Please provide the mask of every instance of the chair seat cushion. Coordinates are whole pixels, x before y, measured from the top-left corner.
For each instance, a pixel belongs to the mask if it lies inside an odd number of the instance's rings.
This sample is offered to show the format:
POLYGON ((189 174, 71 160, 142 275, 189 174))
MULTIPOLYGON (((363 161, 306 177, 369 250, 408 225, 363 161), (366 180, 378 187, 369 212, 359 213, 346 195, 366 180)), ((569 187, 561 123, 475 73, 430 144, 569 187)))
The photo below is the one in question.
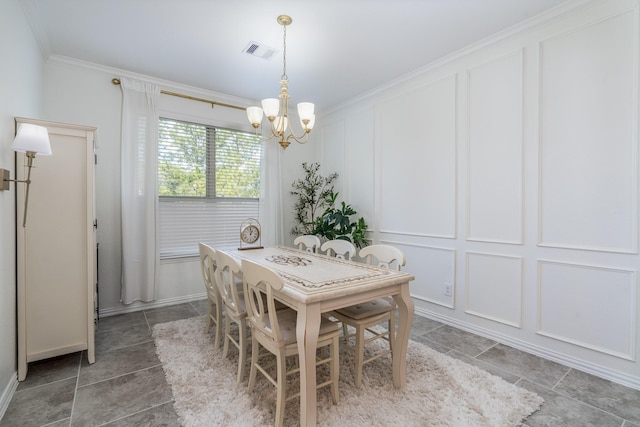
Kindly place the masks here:
POLYGON ((391 311, 393 307, 391 303, 386 299, 380 298, 378 299, 336 310, 336 312, 344 316, 357 320, 366 318, 386 312, 391 311))
MULTIPOLYGON (((280 333, 282 338, 286 344, 289 344, 297 341, 296 333, 297 317, 297 313, 294 309, 287 309, 277 311, 280 329, 280 333)), ((319 335, 327 334, 328 333, 338 331, 339 329, 338 325, 334 322, 326 318, 322 317, 320 326, 319 335)))

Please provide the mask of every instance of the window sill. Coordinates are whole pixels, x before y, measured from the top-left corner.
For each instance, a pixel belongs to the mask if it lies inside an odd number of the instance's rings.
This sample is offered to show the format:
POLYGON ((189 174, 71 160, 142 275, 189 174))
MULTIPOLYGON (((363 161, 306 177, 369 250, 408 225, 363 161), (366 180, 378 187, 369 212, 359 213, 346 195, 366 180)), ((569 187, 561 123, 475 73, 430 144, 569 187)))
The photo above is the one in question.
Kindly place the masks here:
POLYGON ((198 261, 200 256, 197 254, 188 254, 186 255, 165 255, 160 257, 160 264, 164 264, 183 263, 198 261))

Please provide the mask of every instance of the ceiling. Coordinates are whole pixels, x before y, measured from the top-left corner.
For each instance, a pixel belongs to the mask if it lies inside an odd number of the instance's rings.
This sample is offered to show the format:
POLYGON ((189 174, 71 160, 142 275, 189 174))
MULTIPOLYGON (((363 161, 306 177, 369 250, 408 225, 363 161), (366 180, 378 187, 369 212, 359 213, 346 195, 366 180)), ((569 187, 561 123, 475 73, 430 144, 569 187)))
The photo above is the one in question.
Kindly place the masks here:
POLYGON ((45 55, 60 55, 245 98, 258 99, 277 96, 282 68, 282 27, 275 21, 279 14, 288 14, 294 22, 287 28, 287 71, 292 102, 309 101, 316 103, 317 113, 381 86, 453 52, 561 4, 567 0, 107 0, 21 0, 26 13, 45 55), (269 61, 243 52, 251 41, 279 49, 269 61))

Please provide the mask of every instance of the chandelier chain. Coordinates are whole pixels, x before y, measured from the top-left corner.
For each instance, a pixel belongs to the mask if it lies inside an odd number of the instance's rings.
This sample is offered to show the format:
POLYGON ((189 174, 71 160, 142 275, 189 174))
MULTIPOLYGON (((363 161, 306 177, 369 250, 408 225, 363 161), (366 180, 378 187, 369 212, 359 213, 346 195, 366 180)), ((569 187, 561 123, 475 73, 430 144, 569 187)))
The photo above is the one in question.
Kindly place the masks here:
POLYGON ((283 73, 281 79, 284 80, 288 80, 287 72, 286 71, 286 25, 283 25, 283 73))

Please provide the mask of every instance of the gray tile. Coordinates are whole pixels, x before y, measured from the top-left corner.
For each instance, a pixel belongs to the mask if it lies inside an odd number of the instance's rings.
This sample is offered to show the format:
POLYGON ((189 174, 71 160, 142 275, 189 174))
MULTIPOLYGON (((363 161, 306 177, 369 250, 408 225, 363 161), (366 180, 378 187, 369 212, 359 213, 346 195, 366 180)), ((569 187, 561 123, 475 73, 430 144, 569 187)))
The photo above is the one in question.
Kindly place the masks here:
POLYGON ((422 316, 414 315, 412 327, 412 333, 420 334, 428 332, 444 325, 443 323, 422 316))
POLYGON ((485 362, 476 358, 471 357, 455 350, 450 351, 446 354, 452 357, 463 361, 467 363, 478 367, 513 384, 522 378, 520 376, 513 374, 501 368, 485 362))
POLYGON ((200 315, 196 309, 190 303, 185 303, 167 307, 163 307, 147 310, 144 311, 149 325, 151 327, 156 324, 168 322, 176 320, 188 318, 200 315))
POLYGON ((625 421, 622 427, 640 427, 640 425, 632 423, 632 422, 625 420, 625 421))
POLYGON ((452 349, 448 347, 437 342, 432 341, 427 338, 423 335, 419 335, 415 336, 410 336, 410 339, 420 343, 431 348, 432 349, 444 354, 448 353, 452 349))
POLYGON ((570 396, 590 404, 596 407, 619 416, 634 423, 640 423, 640 390, 634 390, 601 378, 579 371, 572 369, 554 389, 560 393, 570 396))
POLYGON ((422 335, 427 339, 456 350, 473 357, 483 352, 495 344, 495 341, 446 325, 445 325, 422 335))
POLYGON ((154 407, 172 400, 172 394, 161 367, 154 367, 79 388, 76 393, 76 399, 72 416, 71 426, 94 426, 117 420, 125 416, 154 407))
POLYGON ((66 418, 59 421, 52 423, 48 424, 45 426, 42 427, 69 427, 70 423, 70 418, 66 418))
POLYGON ((78 381, 78 386, 82 386, 151 367, 160 365, 160 361, 157 359, 154 342, 147 342, 141 344, 129 346, 124 348, 102 353, 96 358, 96 362, 91 365, 85 360, 83 360, 78 381))
POLYGON ((105 352, 134 345, 152 341, 152 337, 149 327, 145 324, 138 324, 125 329, 113 329, 105 331, 99 331, 96 333, 95 344, 97 357, 105 352))
POLYGON ((30 388, 23 391, 16 391, 3 417, 0 421, 0 426, 39 426, 70 418, 73 404, 76 382, 76 377, 64 380, 55 382, 37 387, 30 388))
POLYGON ((549 388, 551 388, 568 372, 570 368, 528 353, 513 348, 502 344, 498 344, 480 355, 476 358, 530 380, 531 381, 549 388))
POLYGON ((28 368, 27 375, 24 381, 20 382, 17 389, 19 391, 60 380, 77 377, 81 359, 83 352, 76 352, 69 354, 29 363, 28 368))
POLYGON ((534 392, 541 396, 545 401, 540 409, 525 419, 524 424, 530 427, 547 427, 552 426, 575 427, 593 426, 604 427, 621 427, 623 420, 618 417, 566 396, 560 394, 554 391, 530 382, 526 380, 521 380, 517 385, 534 392))
POLYGON ((165 426, 167 427, 180 426, 180 421, 174 409, 173 402, 169 402, 135 414, 107 424, 105 426, 112 427, 161 427, 165 426))
POLYGON ((191 301, 191 305, 197 310, 200 315, 204 315, 208 314, 208 303, 207 299, 201 299, 203 300, 191 301))
POLYGON ((145 315, 142 311, 139 311, 106 317, 101 317, 98 323, 97 331, 107 331, 115 329, 126 329, 135 325, 146 325, 147 323, 145 315))

